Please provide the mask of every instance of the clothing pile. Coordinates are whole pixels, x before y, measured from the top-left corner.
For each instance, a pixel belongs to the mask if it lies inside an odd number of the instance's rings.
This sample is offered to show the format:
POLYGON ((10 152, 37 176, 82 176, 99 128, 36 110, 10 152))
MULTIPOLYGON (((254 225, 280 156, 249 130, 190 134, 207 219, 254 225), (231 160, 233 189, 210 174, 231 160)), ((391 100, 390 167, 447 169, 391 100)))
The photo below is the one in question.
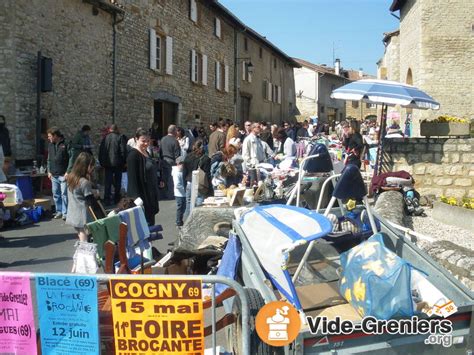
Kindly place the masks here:
POLYGON ((411 215, 420 216, 424 214, 424 210, 420 205, 419 200, 420 196, 413 186, 415 182, 411 174, 403 170, 400 171, 383 173, 372 178, 371 187, 370 189, 373 194, 378 195, 388 189, 400 191, 403 195, 407 214, 411 215))

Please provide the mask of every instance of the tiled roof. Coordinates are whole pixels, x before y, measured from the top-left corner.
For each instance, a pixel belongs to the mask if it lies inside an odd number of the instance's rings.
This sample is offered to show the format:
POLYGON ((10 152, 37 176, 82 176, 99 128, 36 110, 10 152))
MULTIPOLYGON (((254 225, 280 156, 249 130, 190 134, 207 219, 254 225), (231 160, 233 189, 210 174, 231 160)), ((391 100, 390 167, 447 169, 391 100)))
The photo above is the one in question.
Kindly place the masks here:
POLYGON ((335 72, 334 68, 318 65, 311 63, 302 59, 297 58, 293 58, 293 60, 302 66, 306 67, 313 70, 321 73, 325 73, 329 74, 336 75, 335 72))
POLYGON ((399 35, 400 31, 399 29, 389 32, 387 32, 383 34, 384 36, 383 41, 384 43, 388 42, 388 41, 391 37, 399 35))
POLYGON ((393 12, 401 9, 404 5, 406 1, 407 0, 393 0, 392 5, 390 7, 390 11, 393 12))

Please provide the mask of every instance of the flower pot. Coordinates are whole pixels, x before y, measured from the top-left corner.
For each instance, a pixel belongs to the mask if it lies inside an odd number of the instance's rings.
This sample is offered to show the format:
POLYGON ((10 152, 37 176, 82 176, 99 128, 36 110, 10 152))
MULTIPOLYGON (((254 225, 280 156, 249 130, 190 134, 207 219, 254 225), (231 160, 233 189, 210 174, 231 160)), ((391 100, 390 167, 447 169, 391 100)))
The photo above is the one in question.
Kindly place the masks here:
POLYGON ((433 218, 443 223, 459 227, 465 229, 470 230, 474 230, 474 210, 461 207, 457 206, 454 206, 441 202, 434 201, 433 206, 433 218))
POLYGON ((446 122, 421 122, 420 128, 420 132, 421 136, 470 136, 470 123, 446 122))

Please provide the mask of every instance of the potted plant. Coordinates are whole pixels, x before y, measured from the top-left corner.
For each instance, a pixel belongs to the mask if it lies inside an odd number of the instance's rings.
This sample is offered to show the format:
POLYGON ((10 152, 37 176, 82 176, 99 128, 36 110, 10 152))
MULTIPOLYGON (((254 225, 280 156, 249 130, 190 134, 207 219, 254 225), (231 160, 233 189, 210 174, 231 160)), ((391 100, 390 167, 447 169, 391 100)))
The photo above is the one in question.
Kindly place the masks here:
POLYGON ((420 129, 420 134, 427 137, 434 136, 470 136, 470 123, 468 119, 455 117, 451 116, 443 115, 434 120, 430 121, 425 120, 421 122, 420 129))

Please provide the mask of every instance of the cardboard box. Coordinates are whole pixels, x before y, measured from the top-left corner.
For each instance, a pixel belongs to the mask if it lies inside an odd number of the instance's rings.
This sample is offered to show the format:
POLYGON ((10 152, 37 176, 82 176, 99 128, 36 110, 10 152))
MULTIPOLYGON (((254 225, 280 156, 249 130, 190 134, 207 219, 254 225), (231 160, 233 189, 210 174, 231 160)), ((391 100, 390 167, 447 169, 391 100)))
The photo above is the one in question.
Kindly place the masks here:
POLYGON ((306 312, 305 313, 306 316, 317 317, 326 317, 330 320, 334 320, 338 315, 342 320, 348 320, 353 322, 357 322, 363 319, 353 306, 347 303, 343 304, 334 306, 322 309, 306 312))
POLYGON ((302 307, 305 311, 326 308, 332 306, 341 304, 346 303, 346 300, 340 295, 339 291, 339 287, 337 282, 330 282, 326 283, 314 284, 302 286, 295 287, 302 307))
POLYGON ((51 211, 52 207, 52 203, 50 198, 35 198, 34 201, 34 205, 36 206, 40 206, 42 207, 44 211, 51 211))
POLYGON ((16 190, 12 188, 0 188, 0 192, 5 194, 6 196, 6 197, 3 201, 4 205, 10 207, 16 205, 16 190))
POLYGON ((48 197, 40 197, 42 198, 37 198, 30 200, 26 200, 23 202, 23 206, 28 207, 40 206, 42 207, 44 211, 51 211, 52 206, 52 202, 50 198, 48 197))

